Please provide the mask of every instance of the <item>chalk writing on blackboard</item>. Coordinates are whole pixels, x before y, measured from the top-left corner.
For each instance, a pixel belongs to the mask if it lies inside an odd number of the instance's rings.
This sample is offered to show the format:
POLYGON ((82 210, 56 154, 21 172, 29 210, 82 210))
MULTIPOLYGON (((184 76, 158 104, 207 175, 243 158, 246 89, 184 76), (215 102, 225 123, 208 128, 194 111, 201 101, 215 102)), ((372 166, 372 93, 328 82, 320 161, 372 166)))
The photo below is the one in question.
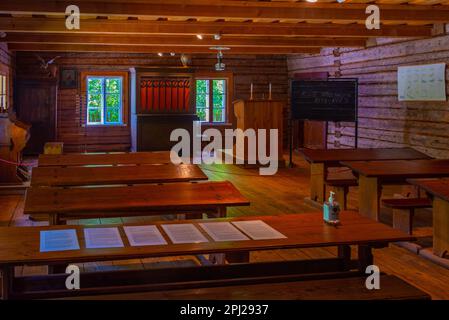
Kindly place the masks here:
POLYGON ((445 71, 446 67, 445 63, 439 63, 439 64, 399 67, 398 70, 398 97, 399 101, 446 101, 446 94, 445 71))

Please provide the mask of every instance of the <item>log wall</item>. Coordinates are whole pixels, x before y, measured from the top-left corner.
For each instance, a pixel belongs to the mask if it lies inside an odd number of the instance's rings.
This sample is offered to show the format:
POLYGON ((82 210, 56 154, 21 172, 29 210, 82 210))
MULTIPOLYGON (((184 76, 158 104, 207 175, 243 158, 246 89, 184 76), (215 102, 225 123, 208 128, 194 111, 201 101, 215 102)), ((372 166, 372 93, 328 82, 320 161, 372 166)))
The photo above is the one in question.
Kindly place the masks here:
MULTIPOLYGON (((320 55, 304 56, 293 56, 288 59, 288 66, 290 77, 295 73, 320 72, 329 72, 331 77, 359 78, 359 147, 395 147, 410 146, 437 158, 449 158, 449 102, 399 102, 397 96, 397 70, 399 66, 415 65, 437 63, 449 63, 449 35, 443 35, 427 39, 408 39, 393 43, 385 40, 377 41, 382 44, 360 50, 350 49, 325 49, 320 55)), ((328 148, 345 148, 354 146, 354 125, 350 123, 329 123, 328 140, 328 148)), ((449 68, 445 74, 448 82, 449 68)))
MULTIPOLYGON (((81 125, 80 88, 68 90, 58 90, 58 140, 64 142, 66 152, 97 151, 123 151, 130 149, 130 132, 129 127, 106 127, 99 128, 85 127, 81 125)), ((288 82, 286 56, 233 56, 227 55, 224 60, 227 66, 227 70, 234 73, 234 94, 230 101, 249 98, 250 82, 254 82, 254 92, 255 98, 260 98, 263 94, 268 95, 268 84, 272 82, 273 98, 287 100, 288 82)), ((100 70, 111 71, 126 71, 133 67, 166 67, 181 66, 179 55, 175 57, 159 57, 154 54, 89 53, 39 53, 43 58, 48 60, 56 56, 62 56, 56 62, 59 68, 75 68, 80 71, 96 71, 100 70)), ((25 76, 40 76, 39 63, 34 52, 17 53, 18 74, 25 76)), ((192 67, 202 72, 213 72, 216 61, 216 55, 201 55, 192 57, 192 67)))

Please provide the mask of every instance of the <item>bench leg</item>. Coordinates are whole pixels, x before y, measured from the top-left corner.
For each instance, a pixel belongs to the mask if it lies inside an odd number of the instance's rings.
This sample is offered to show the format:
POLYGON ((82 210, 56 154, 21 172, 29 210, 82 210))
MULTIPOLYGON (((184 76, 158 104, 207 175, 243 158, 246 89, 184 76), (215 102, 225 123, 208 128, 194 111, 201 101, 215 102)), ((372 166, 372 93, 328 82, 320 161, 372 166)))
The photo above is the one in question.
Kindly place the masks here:
POLYGON ((311 169, 310 192, 310 199, 319 203, 323 203, 325 198, 325 181, 326 169, 324 163, 311 163, 311 169))
POLYGON ((347 208, 347 196, 349 192, 349 187, 335 186, 334 185, 331 189, 336 193, 336 201, 340 204, 340 208, 343 210, 346 210, 347 208))
POLYGON ((229 253, 226 253, 226 261, 228 261, 230 263, 245 263, 249 262, 250 258, 250 253, 248 252, 233 252, 229 253))
POLYGON ((412 235, 413 227, 413 221, 414 209, 393 209, 393 227, 395 228, 403 231, 410 235, 412 235))
POLYGON ((449 254, 449 202, 439 198, 435 197, 433 201, 433 251, 436 256, 443 257, 449 254))

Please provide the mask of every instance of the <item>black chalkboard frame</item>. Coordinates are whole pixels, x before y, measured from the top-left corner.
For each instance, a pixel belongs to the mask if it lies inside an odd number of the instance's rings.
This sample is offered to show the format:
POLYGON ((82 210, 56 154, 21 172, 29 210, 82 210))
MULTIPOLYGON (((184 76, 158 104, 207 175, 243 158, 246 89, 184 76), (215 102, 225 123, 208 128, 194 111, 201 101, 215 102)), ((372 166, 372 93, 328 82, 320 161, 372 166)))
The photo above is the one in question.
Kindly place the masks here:
MULTIPOLYGON (((343 81, 350 82, 348 81, 354 82, 355 86, 355 108, 354 112, 355 112, 354 116, 355 121, 335 121, 329 120, 325 121, 326 123, 326 130, 327 132, 328 122, 354 122, 355 126, 355 148, 358 148, 358 78, 327 78, 326 80, 320 79, 292 79, 290 82, 290 92, 293 93, 293 86, 294 82, 330 82, 343 81)), ((290 166, 292 166, 292 153, 293 145, 292 140, 293 140, 292 136, 293 132, 292 128, 293 126, 292 124, 293 120, 299 120, 293 117, 293 104, 290 100, 290 108, 289 127, 291 132, 289 133, 290 139, 290 166)), ((307 120, 306 118, 302 120, 307 120)))

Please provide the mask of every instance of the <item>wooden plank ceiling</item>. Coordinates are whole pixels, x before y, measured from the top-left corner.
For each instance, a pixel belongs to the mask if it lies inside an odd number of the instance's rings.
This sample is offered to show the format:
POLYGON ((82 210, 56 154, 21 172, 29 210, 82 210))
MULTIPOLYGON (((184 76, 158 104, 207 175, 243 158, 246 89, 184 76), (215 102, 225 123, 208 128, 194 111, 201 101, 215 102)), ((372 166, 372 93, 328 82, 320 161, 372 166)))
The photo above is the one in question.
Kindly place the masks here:
POLYGON ((16 0, 12 1, 0 1, 0 41, 8 43, 8 47, 15 51, 124 52, 156 53, 160 52, 189 53, 210 53, 211 46, 225 46, 231 48, 230 53, 241 54, 280 54, 315 53, 324 47, 364 47, 368 38, 383 37, 430 37, 435 25, 449 24, 449 0, 380 0, 376 1, 360 0, 346 0, 343 4, 333 0, 319 0, 315 3, 287 0, 257 1, 227 0, 80 0, 73 1, 52 0, 16 0), (65 26, 65 12, 67 5, 77 4, 81 12, 81 30, 68 31, 65 26), (368 30, 365 25, 367 3, 380 5, 382 26, 380 30, 368 30), (216 34, 221 36, 220 40, 213 39, 216 34))

